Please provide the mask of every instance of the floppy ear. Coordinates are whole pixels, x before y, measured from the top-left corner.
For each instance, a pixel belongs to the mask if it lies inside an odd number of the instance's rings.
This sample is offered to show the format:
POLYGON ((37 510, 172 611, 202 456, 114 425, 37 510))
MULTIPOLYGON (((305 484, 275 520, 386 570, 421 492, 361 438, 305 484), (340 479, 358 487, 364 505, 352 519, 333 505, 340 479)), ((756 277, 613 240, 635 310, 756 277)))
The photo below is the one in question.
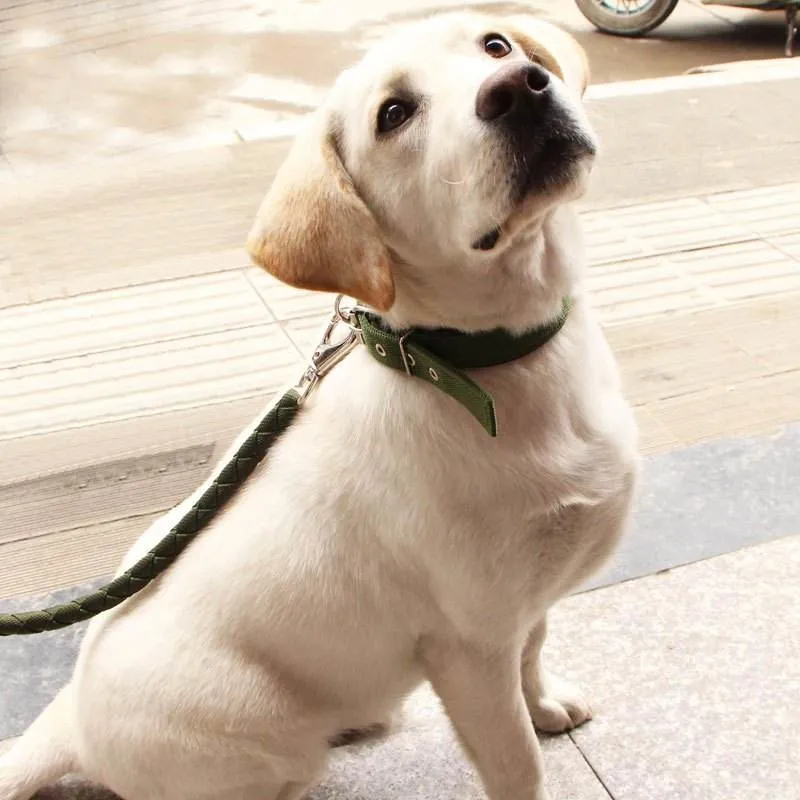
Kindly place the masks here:
POLYGON ((364 302, 381 311, 389 310, 394 300, 394 287, 388 251, 382 242, 376 220, 358 195, 340 159, 329 115, 319 110, 311 118, 309 128, 299 135, 262 203, 248 239, 248 251, 254 262, 282 281, 298 288, 340 293, 364 302))
POLYGON ((538 19, 516 16, 510 19, 512 36, 524 50, 530 60, 540 63, 563 80, 565 84, 578 94, 583 95, 589 83, 589 64, 585 51, 572 36, 556 26, 538 19))

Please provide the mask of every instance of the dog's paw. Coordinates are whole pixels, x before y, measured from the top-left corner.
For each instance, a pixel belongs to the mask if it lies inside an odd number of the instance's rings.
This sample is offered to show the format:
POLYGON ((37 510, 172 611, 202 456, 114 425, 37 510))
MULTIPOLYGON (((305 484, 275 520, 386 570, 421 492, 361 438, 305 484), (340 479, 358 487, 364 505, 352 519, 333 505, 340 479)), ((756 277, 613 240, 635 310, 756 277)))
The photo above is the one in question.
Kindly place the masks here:
POLYGON ((526 694, 528 709, 536 729, 542 732, 557 734, 566 732, 581 725, 593 717, 590 707, 577 688, 568 682, 547 672, 540 691, 534 694, 526 694))

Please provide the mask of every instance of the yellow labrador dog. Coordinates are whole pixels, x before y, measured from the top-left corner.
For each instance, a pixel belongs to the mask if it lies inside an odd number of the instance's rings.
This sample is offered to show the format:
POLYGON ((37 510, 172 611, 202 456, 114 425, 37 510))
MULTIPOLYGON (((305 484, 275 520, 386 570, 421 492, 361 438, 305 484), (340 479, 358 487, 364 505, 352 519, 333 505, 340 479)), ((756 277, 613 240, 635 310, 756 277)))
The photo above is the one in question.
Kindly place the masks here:
MULTIPOLYGON (((494 397, 500 433, 492 439, 464 409, 437 388, 380 364, 362 347, 350 354, 321 384, 301 415, 223 513, 156 584, 91 624, 72 680, 0 764, 1 800, 22 800, 66 772, 78 771, 129 800, 290 800, 301 797, 324 771, 331 744, 344 732, 387 724, 404 697, 424 680, 431 682, 492 800, 546 800, 542 758, 535 731, 563 732, 590 719, 589 707, 574 688, 545 671, 540 658, 548 607, 597 568, 611 551, 626 522, 637 471, 636 431, 611 352, 582 292, 583 260, 572 202, 584 191, 597 145, 580 103, 588 73, 583 53, 566 34, 541 22, 457 14, 425 20, 383 42, 342 75, 287 158, 262 206, 248 246, 255 261, 289 284, 355 296, 381 314, 386 325, 523 332, 554 319, 567 295, 574 303, 563 329, 537 352, 471 374, 494 397)), ((153 526, 127 556, 127 566, 160 538, 186 509, 186 502, 153 526)))

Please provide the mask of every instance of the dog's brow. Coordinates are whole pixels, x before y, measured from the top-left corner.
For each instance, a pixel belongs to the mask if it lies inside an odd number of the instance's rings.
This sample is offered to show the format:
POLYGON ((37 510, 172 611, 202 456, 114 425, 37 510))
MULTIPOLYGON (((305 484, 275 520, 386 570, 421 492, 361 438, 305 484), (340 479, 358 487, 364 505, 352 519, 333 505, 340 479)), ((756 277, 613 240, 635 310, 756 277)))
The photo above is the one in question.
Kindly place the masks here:
POLYGON ((410 77, 406 71, 398 71, 391 74, 385 82, 385 91, 388 96, 412 97, 417 94, 411 82, 410 77))

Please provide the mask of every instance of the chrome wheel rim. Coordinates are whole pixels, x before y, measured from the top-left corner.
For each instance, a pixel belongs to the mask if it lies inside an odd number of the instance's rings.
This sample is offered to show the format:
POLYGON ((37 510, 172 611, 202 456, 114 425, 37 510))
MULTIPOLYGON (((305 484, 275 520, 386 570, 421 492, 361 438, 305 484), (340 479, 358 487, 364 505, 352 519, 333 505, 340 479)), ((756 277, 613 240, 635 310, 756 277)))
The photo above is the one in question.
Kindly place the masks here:
POLYGON ((599 0, 598 4, 604 9, 619 16, 633 16, 644 13, 655 4, 657 0, 599 0))

